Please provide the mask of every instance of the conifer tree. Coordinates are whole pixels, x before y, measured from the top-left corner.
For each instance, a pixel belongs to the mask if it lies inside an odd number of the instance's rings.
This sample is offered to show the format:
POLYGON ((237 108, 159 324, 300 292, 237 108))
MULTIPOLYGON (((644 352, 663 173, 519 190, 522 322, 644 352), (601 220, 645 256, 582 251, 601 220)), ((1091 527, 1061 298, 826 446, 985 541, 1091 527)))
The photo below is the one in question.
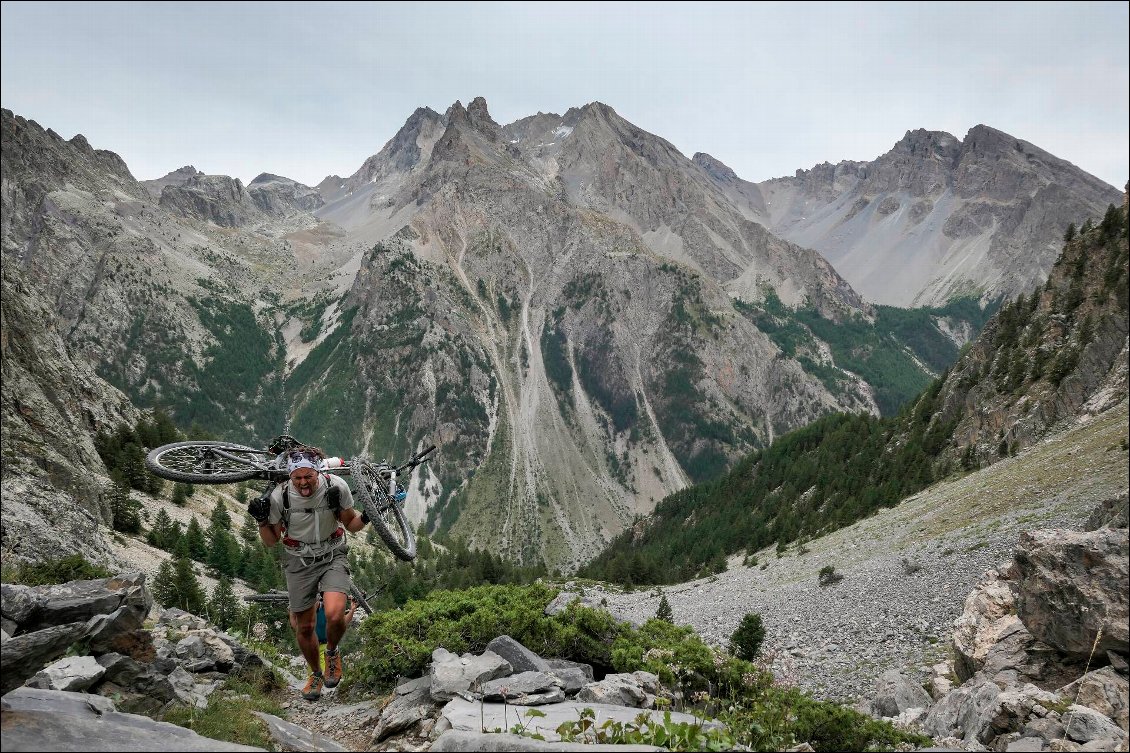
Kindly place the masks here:
POLYGON ((230 580, 226 575, 221 575, 208 603, 209 614, 211 621, 225 631, 241 621, 241 610, 230 580))
POLYGON ((206 561, 208 556, 208 543, 204 532, 199 523, 197 518, 193 516, 187 529, 185 537, 188 547, 188 553, 191 558, 200 561, 206 561))
POLYGON ((656 619, 662 620, 673 624, 673 612, 664 593, 661 598, 655 615, 656 619))
POLYGON ((730 650, 738 658, 749 661, 755 659, 765 638, 765 631, 760 613, 747 613, 731 637, 730 650))
POLYGON ((160 565, 153 583, 153 594, 156 601, 164 608, 175 606, 176 602, 176 591, 174 570, 171 559, 165 559, 160 565))
POLYGON ((177 482, 173 484, 172 503, 182 508, 187 502, 187 485, 177 482))
POLYGON ((170 545, 170 534, 172 530, 172 522, 164 508, 160 508, 155 518, 151 529, 147 534, 147 540, 149 544, 161 549, 168 549, 170 545))
POLYGON ((191 559, 182 556, 177 559, 173 566, 174 573, 173 582, 175 589, 175 606, 185 611, 200 615, 204 614, 206 603, 206 595, 193 569, 191 559))
POLYGON ((242 542, 245 547, 253 547, 260 543, 258 531, 258 527, 255 520, 249 515, 246 515, 240 530, 239 535, 242 542))
POLYGON ((141 521, 139 512, 141 505, 130 496, 130 486, 122 476, 118 475, 107 491, 108 499, 112 517, 112 526, 114 530, 126 533, 139 533, 141 529, 141 521))

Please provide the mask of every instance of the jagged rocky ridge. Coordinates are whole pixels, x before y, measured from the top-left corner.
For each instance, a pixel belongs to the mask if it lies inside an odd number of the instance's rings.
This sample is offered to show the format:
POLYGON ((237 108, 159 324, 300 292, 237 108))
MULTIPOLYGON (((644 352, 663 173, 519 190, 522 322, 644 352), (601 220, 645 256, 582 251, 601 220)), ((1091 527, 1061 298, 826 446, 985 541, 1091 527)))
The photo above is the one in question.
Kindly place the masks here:
POLYGON ((744 181, 711 155, 695 154, 695 162, 754 219, 779 236, 819 251, 870 301, 899 306, 940 305, 956 295, 974 295, 987 299, 1016 297, 1043 282, 1058 253, 1066 225, 1090 217, 1097 222, 1109 204, 1120 204, 1119 190, 1023 140, 984 125, 976 125, 961 140, 945 132, 910 130, 889 152, 870 162, 825 163, 791 176, 755 183, 744 181))

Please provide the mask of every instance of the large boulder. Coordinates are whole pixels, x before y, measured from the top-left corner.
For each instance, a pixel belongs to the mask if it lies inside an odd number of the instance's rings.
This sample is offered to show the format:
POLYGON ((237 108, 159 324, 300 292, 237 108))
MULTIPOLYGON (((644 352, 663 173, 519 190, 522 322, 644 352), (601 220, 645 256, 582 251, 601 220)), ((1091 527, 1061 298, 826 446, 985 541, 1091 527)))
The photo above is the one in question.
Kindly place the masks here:
POLYGON ((173 653, 186 670, 193 673, 211 671, 230 672, 235 664, 234 652, 231 647, 212 630, 193 630, 175 645, 173 653))
POLYGON ((1101 528, 1090 533, 1047 529, 1021 533, 1014 566, 1018 588, 1017 613, 1033 636, 1067 655, 1085 658, 1094 653, 1100 656, 1107 650, 1122 654, 1130 653, 1130 609, 1127 604, 1130 587, 1130 540, 1125 529, 1101 528))
POLYGON ((430 682, 423 683, 416 681, 398 687, 391 701, 382 709, 373 733, 372 742, 378 743, 391 736, 413 728, 422 721, 432 716, 437 710, 430 693, 430 682))
MULTIPOLYGON (((452 730, 464 732, 478 732, 496 730, 503 732, 512 728, 515 723, 523 724, 527 733, 542 735, 547 742, 560 743, 560 736, 556 730, 564 722, 577 722, 582 709, 591 708, 595 713, 597 727, 609 719, 626 724, 633 723, 641 713, 653 722, 662 725, 666 713, 670 713, 671 721, 676 723, 701 724, 704 729, 721 728, 721 724, 685 713, 644 710, 617 705, 585 703, 569 701, 542 706, 537 710, 544 716, 530 717, 522 711, 506 704, 472 701, 461 698, 454 698, 443 707, 441 714, 452 730)), ((538 749, 560 749, 555 747, 538 749)), ((586 746, 584 750, 592 749, 586 746)))
POLYGON ((279 745, 281 750, 310 751, 332 753, 349 750, 325 735, 311 731, 273 715, 255 710, 253 713, 265 723, 269 733, 274 741, 279 745))
POLYGON ((952 638, 955 658, 954 670, 961 682, 967 680, 983 667, 987 653, 999 640, 1001 635, 1020 623, 1015 604, 1015 585, 994 570, 989 570, 965 600, 963 613, 954 623, 952 638))
POLYGON ((514 705, 534 706, 563 701, 565 696, 561 680, 551 673, 526 671, 484 683, 481 687, 481 693, 484 700, 491 701, 506 701, 514 705))
POLYGON ((462 693, 477 692, 482 683, 512 674, 512 667, 507 661, 491 651, 485 651, 480 657, 469 653, 458 656, 441 647, 433 650, 432 659, 430 694, 435 701, 447 701, 462 693))
POLYGON ((1090 708, 1112 719, 1123 731, 1130 732, 1130 682, 1110 666, 1089 672, 1074 682, 1064 687, 1059 691, 1066 697, 1075 699, 1076 704, 1090 708))
POLYGON ((600 681, 587 684, 579 691, 576 697, 577 701, 616 705, 637 708, 651 708, 654 704, 659 688, 658 678, 653 674, 642 671, 632 673, 610 674, 600 681))
POLYGON ((643 744, 607 744, 565 743, 558 741, 549 742, 506 732, 491 732, 487 733, 474 731, 448 730, 436 739, 428 750, 438 753, 552 753, 559 752, 582 753, 633 753, 667 751, 665 747, 643 744))
POLYGON ((88 694, 27 688, 18 688, 0 698, 4 750, 91 751, 257 751, 262 749, 203 737, 183 727, 137 715, 118 712, 110 698, 88 694))
POLYGON ((964 684, 941 699, 927 714, 921 725, 925 733, 936 738, 958 738, 969 744, 992 745, 999 737, 1012 735, 1018 738, 1033 719, 1047 717, 1053 707, 1064 704, 1063 697, 1040 689, 1031 684, 1009 687, 1003 691, 983 673, 979 673, 964 684))
POLYGON ((17 590, 6 587, 0 593, 3 597, 5 617, 16 622, 19 626, 17 634, 31 632, 53 626, 80 621, 88 621, 95 617, 114 614, 119 608, 125 608, 137 626, 141 625, 153 604, 153 596, 145 585, 145 573, 130 573, 109 578, 75 581, 57 585, 32 587, 25 591, 18 592, 18 608, 6 606, 10 599, 17 596, 17 590))
POLYGON ((495 638, 487 644, 486 650, 495 653, 511 664, 513 672, 517 673, 526 672, 544 672, 550 670, 550 665, 541 657, 508 635, 504 635, 495 638))
POLYGON ((73 622, 15 636, 0 644, 0 662, 4 668, 0 676, 0 694, 6 693, 20 686, 46 665, 64 655, 71 645, 85 636, 87 628, 86 622, 73 622))
POLYGON ((894 718, 911 709, 927 709, 933 704, 932 699, 922 686, 898 670, 888 670, 882 674, 877 682, 876 693, 871 702, 870 710, 872 715, 881 718, 894 718))
POLYGON ((1118 497, 1113 497, 1102 502, 1091 512, 1083 530, 1092 531, 1104 527, 1127 529, 1128 525, 1128 506, 1130 506, 1130 493, 1124 492, 1118 497))

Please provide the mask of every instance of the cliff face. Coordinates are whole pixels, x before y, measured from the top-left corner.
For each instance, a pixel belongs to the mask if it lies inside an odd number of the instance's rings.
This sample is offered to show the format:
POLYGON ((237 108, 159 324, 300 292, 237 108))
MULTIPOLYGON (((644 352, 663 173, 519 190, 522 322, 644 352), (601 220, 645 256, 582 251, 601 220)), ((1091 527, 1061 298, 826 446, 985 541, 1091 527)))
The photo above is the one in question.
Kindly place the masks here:
POLYGON ((984 125, 977 125, 961 140, 944 132, 911 131, 888 152, 871 162, 840 162, 797 171, 796 176, 753 184, 736 179, 726 171, 705 167, 714 159, 702 154, 699 160, 713 180, 746 208, 746 214, 783 238, 820 252, 868 300, 896 306, 939 305, 956 296, 975 295, 985 300, 1014 297, 1044 282, 1059 252, 1059 243, 1068 224, 1090 217, 1097 222, 1110 203, 1119 204, 1121 194, 1113 187, 1029 143, 984 125))
POLYGON ((953 449, 945 460, 974 468, 1032 445, 1059 423, 1100 413, 1126 398, 1128 324, 1126 210, 1122 208, 1109 210, 1101 223, 1091 229, 1089 221, 1078 235, 1066 243, 1044 286, 1002 308, 966 354, 954 366, 939 395, 942 407, 935 421, 956 421, 953 449))

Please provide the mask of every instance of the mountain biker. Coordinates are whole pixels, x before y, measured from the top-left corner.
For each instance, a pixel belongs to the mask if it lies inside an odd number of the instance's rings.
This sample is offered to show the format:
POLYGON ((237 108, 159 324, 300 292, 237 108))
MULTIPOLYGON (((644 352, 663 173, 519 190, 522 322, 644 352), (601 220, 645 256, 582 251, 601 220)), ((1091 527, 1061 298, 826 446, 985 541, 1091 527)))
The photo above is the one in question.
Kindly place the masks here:
POLYGON ((276 486, 249 504, 248 513, 258 522, 260 538, 268 548, 282 540, 286 551, 283 564, 289 600, 290 621, 303 655, 310 669, 310 675, 302 693, 304 699, 312 701, 320 698, 323 687, 334 688, 340 681, 343 669, 338 646, 346 630, 346 604, 351 585, 345 531, 359 532, 368 521, 366 514, 356 514, 349 485, 341 478, 325 472, 324 454, 315 447, 298 447, 283 454, 290 480, 276 486), (325 671, 323 675, 316 625, 317 598, 322 591, 327 624, 325 671))

